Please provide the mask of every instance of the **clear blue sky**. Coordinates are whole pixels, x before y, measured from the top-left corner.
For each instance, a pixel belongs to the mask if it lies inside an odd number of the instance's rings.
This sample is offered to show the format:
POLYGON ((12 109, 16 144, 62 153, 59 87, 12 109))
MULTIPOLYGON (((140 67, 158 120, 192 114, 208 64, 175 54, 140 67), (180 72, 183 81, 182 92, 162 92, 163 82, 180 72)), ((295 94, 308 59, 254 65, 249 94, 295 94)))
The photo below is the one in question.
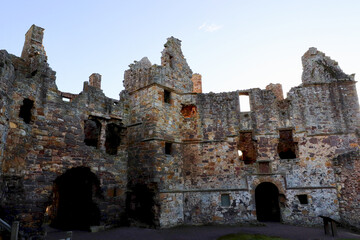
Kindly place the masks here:
POLYGON ((100 0, 64 0, 60 1, 38 0, 1 0, 0 27, 0 48, 18 56, 21 54, 25 34, 32 23, 45 28, 44 44, 50 66, 57 72, 57 85, 61 91, 79 93, 84 83, 92 73, 100 73, 102 77, 102 88, 107 96, 118 99, 118 95, 123 88, 123 75, 129 64, 146 56, 154 63, 159 64, 162 49, 167 37, 173 36, 182 40, 183 52, 193 72, 203 74, 203 92, 217 92, 238 90, 258 87, 263 88, 270 83, 282 83, 285 95, 290 88, 301 84, 301 57, 309 47, 316 47, 338 62, 346 74, 356 73, 355 80, 360 76, 360 1, 354 0, 316 0, 309 1, 243 0, 178 0, 174 1, 156 0, 130 1, 100 0))

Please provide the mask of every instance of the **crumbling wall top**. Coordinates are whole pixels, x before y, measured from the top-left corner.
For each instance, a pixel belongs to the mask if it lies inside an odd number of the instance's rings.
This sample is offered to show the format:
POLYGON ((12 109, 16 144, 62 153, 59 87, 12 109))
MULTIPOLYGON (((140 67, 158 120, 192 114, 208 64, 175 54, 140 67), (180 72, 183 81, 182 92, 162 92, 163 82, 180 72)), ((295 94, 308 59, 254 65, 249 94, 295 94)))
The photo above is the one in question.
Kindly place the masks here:
POLYGON ((302 56, 302 62, 303 68, 302 81, 304 84, 315 83, 327 83, 339 81, 354 81, 354 75, 348 75, 344 73, 338 65, 338 63, 327 56, 322 52, 318 51, 316 48, 312 47, 302 56))
POLYGON ((181 47, 181 40, 178 39, 173 37, 169 37, 164 45, 164 50, 162 51, 161 64, 164 67, 169 67, 175 70, 177 70, 181 72, 190 79, 192 76, 192 71, 187 63, 187 62, 182 52, 181 47))

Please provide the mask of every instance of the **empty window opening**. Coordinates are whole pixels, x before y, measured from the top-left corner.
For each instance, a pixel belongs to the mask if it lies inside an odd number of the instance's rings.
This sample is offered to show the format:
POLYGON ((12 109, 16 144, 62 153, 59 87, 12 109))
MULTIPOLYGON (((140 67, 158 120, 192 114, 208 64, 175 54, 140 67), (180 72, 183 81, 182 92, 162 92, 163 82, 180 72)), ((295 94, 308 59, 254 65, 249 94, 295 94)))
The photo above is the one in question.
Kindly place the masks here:
POLYGON ((279 133, 280 137, 277 149, 280 159, 295 159, 296 157, 297 148, 297 144, 293 141, 292 130, 280 130, 279 133))
POLYGON ((240 111, 241 112, 247 112, 251 111, 250 104, 250 100, 249 95, 239 95, 240 111))
POLYGON ((90 169, 86 167, 77 167, 68 170, 62 175, 56 178, 54 182, 53 193, 53 204, 51 205, 52 211, 49 211, 51 222, 51 226, 59 229, 68 230, 73 230, 77 229, 82 230, 89 230, 90 226, 95 226, 100 224, 100 211, 96 203, 102 196, 100 188, 100 182, 96 175, 90 171, 90 169))
POLYGON ((308 204, 308 196, 305 194, 301 194, 303 195, 297 195, 298 199, 301 205, 302 204, 308 204))
POLYGON ((173 56, 169 55, 169 64, 170 68, 174 68, 174 60, 173 56))
POLYGON ((172 143, 166 142, 165 145, 165 154, 167 155, 171 155, 172 151, 172 143))
POLYGON ((71 102, 71 99, 66 97, 62 97, 62 101, 67 102, 71 102))
POLYGON ((170 104, 171 98, 171 92, 167 90, 164 90, 164 102, 170 104))
POLYGON ((105 143, 106 153, 110 154, 111 155, 116 155, 117 153, 118 146, 120 145, 121 141, 121 126, 113 123, 111 123, 106 126, 106 139, 105 143))
POLYGON ((20 108, 19 117, 23 118, 24 122, 28 124, 29 124, 31 120, 32 114, 31 112, 34 105, 34 101, 31 100, 27 98, 26 97, 23 101, 23 105, 20 108))
POLYGON ((85 120, 84 127, 84 133, 85 137, 84 141, 86 145, 96 147, 98 147, 101 131, 101 124, 98 120, 94 119, 88 119, 90 120, 85 120))
POLYGON ((229 207, 230 205, 230 195, 228 194, 221 194, 221 206, 224 207, 229 207))
POLYGON ((279 222, 280 220, 279 193, 278 188, 272 183, 268 182, 263 182, 257 186, 255 190, 255 194, 256 212, 258 221, 274 221, 279 222))
POLYGON ((182 114, 184 118, 190 118, 195 116, 197 112, 197 109, 195 105, 191 104, 189 105, 182 105, 181 114, 182 114))
POLYGON ((240 132, 239 141, 238 150, 240 150, 242 154, 239 153, 239 156, 240 160, 243 160, 245 164, 251 164, 255 162, 256 162, 256 150, 254 141, 252 139, 252 132, 240 132))
POLYGON ((243 158, 243 154, 241 150, 238 150, 238 155, 241 160, 243 158))
POLYGON ((262 174, 266 174, 270 173, 270 163, 268 162, 259 162, 259 173, 262 174))

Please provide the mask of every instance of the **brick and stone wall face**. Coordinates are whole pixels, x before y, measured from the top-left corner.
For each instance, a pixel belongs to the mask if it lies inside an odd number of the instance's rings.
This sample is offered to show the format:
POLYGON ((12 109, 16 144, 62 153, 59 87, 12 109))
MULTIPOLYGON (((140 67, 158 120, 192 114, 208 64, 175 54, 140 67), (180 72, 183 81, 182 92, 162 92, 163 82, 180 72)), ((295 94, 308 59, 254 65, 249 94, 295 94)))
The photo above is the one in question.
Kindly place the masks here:
POLYGON ((41 43, 44 29, 32 26, 27 35, 22 59, 0 50, 0 164, 1 168, 0 185, 3 192, 0 201, 0 216, 9 221, 20 220, 22 231, 39 231, 47 208, 56 202, 57 179, 69 170, 78 167, 87 167, 98 180, 100 190, 93 197, 100 212, 101 224, 116 225, 126 221, 130 224, 155 227, 170 227, 182 224, 231 223, 256 222, 262 213, 260 195, 263 188, 275 195, 273 209, 279 213, 274 217, 285 223, 312 225, 321 224, 320 215, 330 216, 348 226, 358 228, 359 203, 358 174, 360 169, 358 156, 360 116, 358 99, 353 76, 344 74, 335 62, 312 47, 302 58, 304 70, 302 85, 292 88, 284 100, 281 84, 271 84, 263 90, 258 88, 221 93, 201 93, 201 75, 192 73, 181 51, 181 41, 172 37, 167 40, 161 59, 161 65, 152 65, 146 57, 131 65, 124 75, 124 88, 118 100, 106 97, 101 90, 101 75, 93 73, 80 94, 63 93, 59 91, 55 83, 55 73, 48 65, 45 51, 41 43), (239 95, 249 95, 250 112, 240 111, 239 95))
POLYGON ((350 152, 340 155, 333 159, 333 162, 335 166, 336 180, 338 192, 340 196, 340 215, 344 225, 356 229, 360 229, 359 217, 360 211, 360 185, 359 181, 360 177, 360 163, 359 150, 355 150, 350 152))
POLYGON ((124 111, 118 108, 122 105, 114 106, 112 100, 105 97, 101 90, 88 87, 71 102, 64 102, 55 84, 55 73, 44 63, 38 65, 35 73, 31 73, 29 67, 23 60, 10 55, 2 50, 1 55, 4 63, 1 67, 0 83, 3 87, 1 93, 2 111, 0 123, 1 139, 1 161, 2 170, 1 179, 2 197, 1 201, 2 217, 8 220, 21 220, 21 226, 24 231, 39 230, 42 224, 46 208, 52 204, 53 190, 53 183, 56 178, 71 168, 82 166, 88 167, 98 178, 101 183, 102 198, 98 199, 97 204, 101 213, 101 221, 108 224, 119 224, 125 211, 125 195, 127 180, 127 153, 125 137, 118 147, 116 155, 110 155, 105 153, 105 130, 108 123, 121 121, 122 114, 118 114, 115 120, 111 114, 124 111), (91 116, 98 118, 102 125, 98 148, 89 146, 84 143, 84 122, 91 116))

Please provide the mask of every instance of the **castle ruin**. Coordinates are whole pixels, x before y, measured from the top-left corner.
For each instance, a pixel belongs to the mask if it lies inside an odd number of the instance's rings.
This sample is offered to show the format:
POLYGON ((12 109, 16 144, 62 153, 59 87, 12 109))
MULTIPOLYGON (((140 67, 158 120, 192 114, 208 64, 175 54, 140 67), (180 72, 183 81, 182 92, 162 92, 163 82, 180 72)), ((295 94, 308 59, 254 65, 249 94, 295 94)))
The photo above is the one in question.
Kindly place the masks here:
POLYGON ((181 41, 172 37, 167 40, 161 59, 161 65, 152 65, 146 57, 130 65, 124 76, 124 87, 119 100, 106 97, 101 89, 101 74, 93 73, 79 94, 61 92, 57 87, 55 73, 49 66, 42 42, 44 29, 33 25, 27 33, 21 58, 0 50, 0 174, 0 217, 9 222, 19 220, 23 235, 38 234, 46 221, 61 229, 84 229, 98 225, 115 226, 129 224, 163 228, 181 225, 253 223, 259 221, 279 221, 290 224, 317 225, 322 223, 320 215, 331 217, 345 226, 360 229, 360 182, 359 139, 360 114, 354 76, 343 73, 337 63, 315 48, 311 48, 302 56, 303 72, 301 85, 291 89, 284 99, 281 84, 270 84, 264 89, 255 88, 222 93, 202 93, 201 75, 193 74, 181 51, 181 41), (250 111, 240 110, 239 99, 246 95, 250 104, 250 111))

